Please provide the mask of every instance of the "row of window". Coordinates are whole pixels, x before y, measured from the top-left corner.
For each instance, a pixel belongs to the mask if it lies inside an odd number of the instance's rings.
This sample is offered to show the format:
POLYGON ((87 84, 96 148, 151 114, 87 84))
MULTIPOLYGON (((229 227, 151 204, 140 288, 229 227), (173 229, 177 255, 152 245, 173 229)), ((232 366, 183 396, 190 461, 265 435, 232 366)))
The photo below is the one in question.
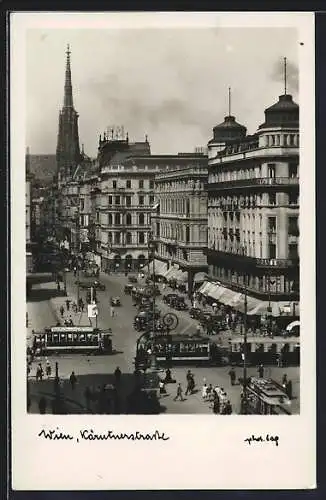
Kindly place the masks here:
POLYGON ((145 214, 141 213, 137 215, 137 220, 133 222, 132 221, 132 213, 127 213, 124 217, 123 215, 119 213, 113 214, 109 213, 107 217, 107 221, 108 225, 113 225, 111 224, 120 225, 125 225, 129 226, 134 224, 135 225, 142 225, 149 224, 148 220, 147 222, 147 216, 145 219, 145 214))
POLYGON ((135 243, 144 244, 145 242, 145 232, 138 232, 137 231, 135 240, 133 242, 132 234, 128 231, 125 235, 125 240, 120 232, 113 233, 108 231, 108 243, 111 244, 122 244, 124 243, 128 245, 131 244, 135 243))
POLYGON ((272 163, 267 165, 267 167, 260 166, 237 170, 224 170, 217 173, 213 173, 209 175, 209 183, 216 183, 237 180, 253 179, 258 178, 266 178, 274 179, 277 177, 281 177, 298 178, 298 172, 299 166, 295 163, 289 163, 286 167, 282 164, 278 165, 272 163))
MULTIPOLYGON (((210 240, 210 246, 218 251, 236 254, 237 255, 243 255, 243 249, 246 248, 246 255, 249 257, 260 258, 275 259, 279 259, 276 243, 269 242, 267 246, 267 256, 263 254, 263 244, 261 240, 258 246, 256 245, 256 241, 247 239, 240 241, 240 235, 227 235, 223 240, 223 236, 219 238, 218 236, 210 240)), ((291 260, 295 260, 299 258, 298 247, 298 243, 288 243, 287 250, 287 258, 291 260)))
MULTIPOLYGON (((121 180, 112 180, 112 187, 113 189, 122 188, 131 189, 131 188, 136 186, 136 180, 134 180, 134 183, 132 187, 132 182, 129 178, 124 182, 121 180)), ((154 181, 153 179, 147 180, 140 179, 139 181, 138 179, 138 189, 143 189, 147 186, 150 189, 154 189, 154 181)))

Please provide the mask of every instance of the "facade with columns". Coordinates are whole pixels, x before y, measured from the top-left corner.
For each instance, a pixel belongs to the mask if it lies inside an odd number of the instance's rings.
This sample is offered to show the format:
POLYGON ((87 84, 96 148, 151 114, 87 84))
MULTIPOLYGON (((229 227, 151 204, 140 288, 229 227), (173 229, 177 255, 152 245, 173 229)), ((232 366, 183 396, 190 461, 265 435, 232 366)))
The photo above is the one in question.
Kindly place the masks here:
POLYGON ((175 159, 177 165, 166 172, 158 174, 155 179, 155 194, 157 210, 153 217, 153 236, 157 243, 156 248, 156 259, 167 263, 167 273, 164 273, 166 277, 172 278, 181 276, 188 286, 188 293, 192 292, 194 285, 194 281, 202 282, 207 271, 207 262, 205 251, 207 244, 207 194, 206 190, 207 178, 207 154, 198 154, 180 155, 175 159), (184 271, 181 275, 178 271, 184 271))
MULTIPOLYGON (((207 255, 210 280, 242 294, 246 288, 249 295, 268 304, 267 311, 277 316, 282 314, 282 306, 288 303, 294 317, 298 312, 297 302, 299 298, 299 106, 292 100, 292 96, 285 94, 280 96, 278 102, 265 110, 265 121, 252 136, 246 135, 246 128, 236 122, 234 117, 228 116, 223 123, 214 128, 214 138, 209 142, 208 181, 208 246, 207 255)), ((259 303, 252 300, 252 306, 259 310, 259 303)))

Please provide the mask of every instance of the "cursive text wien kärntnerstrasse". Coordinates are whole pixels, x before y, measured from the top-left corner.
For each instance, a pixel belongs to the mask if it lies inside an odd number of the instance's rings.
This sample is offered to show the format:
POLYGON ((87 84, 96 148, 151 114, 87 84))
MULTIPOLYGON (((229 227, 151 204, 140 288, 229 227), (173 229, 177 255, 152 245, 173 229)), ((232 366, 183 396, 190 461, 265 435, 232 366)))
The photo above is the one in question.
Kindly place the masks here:
POLYGON ((85 429, 81 430, 75 435, 61 431, 58 427, 48 430, 42 429, 38 434, 38 436, 48 440, 59 440, 68 441, 75 440, 76 442, 83 441, 99 441, 118 440, 141 441, 166 441, 171 438, 164 433, 157 430, 151 433, 144 433, 137 431, 131 433, 115 432, 108 430, 104 432, 96 432, 92 429, 85 429))

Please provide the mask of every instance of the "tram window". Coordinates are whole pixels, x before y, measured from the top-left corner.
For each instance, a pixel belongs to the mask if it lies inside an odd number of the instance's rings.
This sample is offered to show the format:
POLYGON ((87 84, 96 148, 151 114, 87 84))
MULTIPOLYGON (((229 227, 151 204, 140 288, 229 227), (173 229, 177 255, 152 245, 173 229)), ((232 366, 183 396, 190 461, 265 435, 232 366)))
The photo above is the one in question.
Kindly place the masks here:
POLYGON ((50 345, 52 344, 52 335, 53 334, 49 333, 47 335, 47 344, 50 345))
POLYGON ((59 335, 57 334, 53 334, 53 344, 58 344, 59 340, 59 335))
POLYGON ((78 342, 78 334, 77 333, 73 333, 73 342, 76 343, 78 342))
POLYGON ((285 353, 289 352, 289 344, 285 344, 282 349, 282 352, 285 353))
POLYGON ((277 349, 277 345, 275 344, 271 344, 269 347, 269 352, 276 353, 277 349))
POLYGON ((257 347, 256 352, 264 352, 264 344, 257 344, 257 347))
POLYGON ((68 343, 72 343, 73 339, 73 335, 70 333, 68 334, 67 335, 67 341, 68 343))
POLYGON ((84 334, 81 334, 80 337, 80 342, 85 342, 86 339, 84 334))
POLYGON ((61 342, 62 340, 63 342, 66 338, 66 333, 65 335, 64 333, 60 335, 61 342))

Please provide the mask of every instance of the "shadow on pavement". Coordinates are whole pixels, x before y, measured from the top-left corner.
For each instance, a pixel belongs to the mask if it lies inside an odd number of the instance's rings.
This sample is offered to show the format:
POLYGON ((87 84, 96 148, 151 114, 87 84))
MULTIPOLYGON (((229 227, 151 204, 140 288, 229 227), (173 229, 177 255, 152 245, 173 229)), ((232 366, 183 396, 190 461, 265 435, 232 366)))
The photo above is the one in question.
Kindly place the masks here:
POLYGON ((33 289, 29 292, 28 297, 28 302, 33 302, 46 301, 51 299, 60 297, 62 298, 66 298, 66 297, 63 291, 59 291, 55 289, 51 288, 46 289, 42 288, 43 289, 33 289))
POLYGON ((97 374, 77 375, 77 384, 73 388, 68 379, 60 382, 60 398, 55 396, 55 383, 54 378, 40 381, 30 378, 28 382, 29 406, 29 413, 40 413, 40 402, 41 398, 45 399, 46 413, 74 414, 78 413, 105 414, 158 414, 166 411, 165 406, 161 406, 155 388, 151 386, 147 377, 142 374, 138 376, 131 373, 122 373, 119 379, 113 374, 97 374), (56 411, 54 407, 56 399, 60 399, 60 408, 56 411))

